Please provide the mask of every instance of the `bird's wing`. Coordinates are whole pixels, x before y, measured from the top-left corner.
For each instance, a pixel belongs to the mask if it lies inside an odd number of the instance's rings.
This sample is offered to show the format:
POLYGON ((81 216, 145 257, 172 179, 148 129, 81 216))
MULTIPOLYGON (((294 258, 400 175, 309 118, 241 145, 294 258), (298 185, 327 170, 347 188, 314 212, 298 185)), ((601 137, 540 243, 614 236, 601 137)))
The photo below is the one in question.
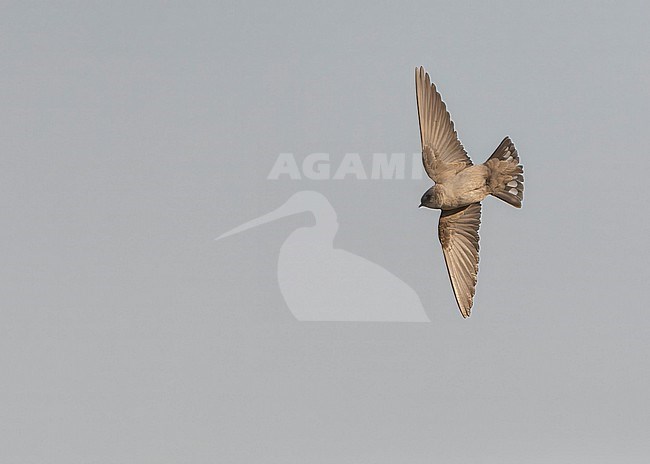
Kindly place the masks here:
POLYGON ((438 182, 448 176, 452 176, 466 167, 472 164, 462 144, 458 139, 455 129, 445 105, 435 87, 430 81, 429 75, 425 72, 423 66, 415 69, 416 92, 424 168, 431 179, 438 182))
POLYGON ((473 301, 478 271, 479 253, 479 231, 481 212, 481 203, 473 203, 468 206, 452 210, 442 210, 439 222, 439 236, 447 268, 458 306, 464 318, 469 317, 473 301))

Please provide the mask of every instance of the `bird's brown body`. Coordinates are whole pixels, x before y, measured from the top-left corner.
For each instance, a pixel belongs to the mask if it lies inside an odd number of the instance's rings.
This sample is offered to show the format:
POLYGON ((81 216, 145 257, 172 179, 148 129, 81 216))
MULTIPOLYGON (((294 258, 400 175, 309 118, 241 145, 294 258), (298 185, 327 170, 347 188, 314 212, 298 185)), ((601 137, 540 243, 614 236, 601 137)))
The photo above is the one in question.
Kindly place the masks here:
POLYGON ((444 181, 436 183, 431 189, 431 201, 426 203, 423 202, 422 205, 430 208, 437 209, 448 210, 457 208, 482 201, 486 196, 490 194, 488 183, 486 181, 489 175, 489 169, 483 165, 470 166, 444 181))
POLYGON ((523 167, 519 163, 518 153, 509 137, 505 138, 485 163, 478 165, 473 165, 458 138, 446 106, 425 71, 421 67, 416 69, 416 89, 422 148, 423 164, 428 175, 435 183, 422 197, 420 206, 441 210, 438 233, 456 300, 463 317, 469 317, 472 307, 478 269, 479 231, 482 200, 491 194, 516 207, 520 207, 523 199, 523 167))

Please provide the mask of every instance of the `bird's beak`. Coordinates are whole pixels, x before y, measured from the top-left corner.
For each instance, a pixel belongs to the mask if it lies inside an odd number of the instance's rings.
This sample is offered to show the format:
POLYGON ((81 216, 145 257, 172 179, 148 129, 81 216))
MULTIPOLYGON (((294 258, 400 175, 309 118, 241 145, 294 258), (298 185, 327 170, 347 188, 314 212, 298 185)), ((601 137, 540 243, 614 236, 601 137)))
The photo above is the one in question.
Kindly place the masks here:
POLYGON ((214 240, 219 240, 224 238, 244 231, 275 220, 301 212, 306 210, 303 205, 296 205, 295 202, 291 202, 287 201, 284 205, 269 213, 241 225, 219 236, 214 240))
POLYGON ((421 203, 418 207, 418 208, 422 208, 420 207, 425 206, 421 203))

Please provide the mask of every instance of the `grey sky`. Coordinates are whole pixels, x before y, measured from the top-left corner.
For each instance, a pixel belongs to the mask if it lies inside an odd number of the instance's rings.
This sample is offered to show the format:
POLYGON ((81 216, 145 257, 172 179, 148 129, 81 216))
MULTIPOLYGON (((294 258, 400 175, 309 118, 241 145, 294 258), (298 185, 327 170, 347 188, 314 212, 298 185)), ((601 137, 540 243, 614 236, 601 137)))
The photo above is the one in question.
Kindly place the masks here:
POLYGON ((0 16, 0 148, 0 251, 0 460, 4 462, 379 463, 565 463, 646 462, 650 456, 649 339, 650 316, 647 301, 650 220, 645 195, 650 162, 650 49, 647 24, 650 8, 643 2, 429 2, 411 4, 271 2, 224 6, 217 2, 174 3, 4 2, 0 16), (298 158, 320 151, 339 159, 346 153, 412 153, 420 150, 413 77, 417 65, 425 66, 447 103, 461 139, 474 163, 484 161, 506 134, 513 138, 525 167, 526 197, 521 211, 492 198, 484 201, 479 279, 472 318, 462 321, 453 299, 436 234, 438 213, 416 208, 429 180, 266 180, 278 153, 291 152, 298 158), (306 214, 293 216, 215 243, 215 236, 276 208, 301 189, 323 193, 337 212, 340 227, 334 243, 390 270, 417 291, 431 323, 306 323, 296 321, 286 307, 275 277, 279 248, 290 232, 314 221, 306 214))

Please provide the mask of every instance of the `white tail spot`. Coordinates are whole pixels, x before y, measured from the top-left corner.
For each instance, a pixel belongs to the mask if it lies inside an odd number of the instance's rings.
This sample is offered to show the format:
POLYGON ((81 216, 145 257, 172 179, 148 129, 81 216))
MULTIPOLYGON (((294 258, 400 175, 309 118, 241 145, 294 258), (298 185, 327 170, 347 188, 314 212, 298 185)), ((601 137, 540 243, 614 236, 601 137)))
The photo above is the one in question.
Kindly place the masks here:
POLYGON ((517 181, 514 180, 507 183, 508 188, 509 187, 515 187, 516 189, 517 185, 517 181))
POLYGON ((518 190, 515 188, 511 188, 509 191, 509 193, 514 194, 512 195, 516 195, 518 194, 518 190))

